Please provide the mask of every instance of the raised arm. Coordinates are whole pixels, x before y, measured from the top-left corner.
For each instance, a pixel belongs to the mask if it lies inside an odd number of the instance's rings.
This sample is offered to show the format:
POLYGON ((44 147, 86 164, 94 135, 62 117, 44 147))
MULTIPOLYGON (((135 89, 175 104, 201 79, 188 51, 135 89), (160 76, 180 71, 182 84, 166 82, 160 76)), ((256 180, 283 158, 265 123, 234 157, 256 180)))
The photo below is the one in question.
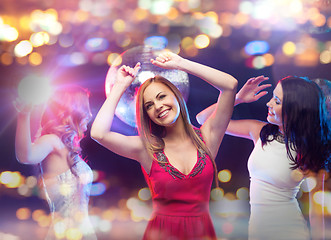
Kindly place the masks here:
POLYGON ((56 137, 50 135, 46 135, 39 138, 34 142, 32 142, 31 135, 30 122, 30 118, 32 106, 25 105, 18 101, 14 103, 18 112, 17 119, 16 133, 15 142, 15 151, 16 157, 19 162, 23 164, 36 164, 42 162, 48 155, 50 153, 55 149, 57 141, 56 137))
MULTIPOLYGON (((265 84, 259 85, 270 78, 262 76, 257 76, 259 77, 249 79, 236 95, 234 106, 235 106, 241 103, 248 103, 256 101, 268 93, 268 92, 264 90, 268 87, 271 87, 271 84, 265 84)), ((258 138, 260 130, 266 123, 256 120, 231 120, 227 128, 226 133, 227 134, 235 136, 247 138, 253 140, 255 143, 258 138)), ((214 104, 197 114, 196 118, 199 123, 203 124, 210 115, 212 114, 216 107, 216 104, 214 104)))
POLYGON ((237 85, 237 81, 235 78, 228 74, 218 70, 183 58, 170 52, 162 54, 154 60, 150 60, 153 64, 166 69, 178 69, 194 75, 204 80, 215 87, 223 93, 219 98, 217 106, 211 115, 206 121, 201 128, 202 133, 207 146, 215 157, 225 132, 227 125, 232 114, 237 85))
MULTIPOLYGON (((126 89, 132 82, 135 78, 140 68, 140 63, 137 63, 135 67, 133 68, 124 65, 119 68, 117 73, 117 77, 115 82, 111 90, 101 108, 96 116, 91 128, 91 137, 99 143, 108 149, 122 156, 136 160, 141 162, 142 156, 142 152, 144 152, 144 147, 142 142, 139 136, 126 136, 122 134, 114 132, 110 130, 112 125, 115 113, 115 110, 121 97, 126 89)), ((107 77, 109 77, 110 71, 108 71, 107 77)))

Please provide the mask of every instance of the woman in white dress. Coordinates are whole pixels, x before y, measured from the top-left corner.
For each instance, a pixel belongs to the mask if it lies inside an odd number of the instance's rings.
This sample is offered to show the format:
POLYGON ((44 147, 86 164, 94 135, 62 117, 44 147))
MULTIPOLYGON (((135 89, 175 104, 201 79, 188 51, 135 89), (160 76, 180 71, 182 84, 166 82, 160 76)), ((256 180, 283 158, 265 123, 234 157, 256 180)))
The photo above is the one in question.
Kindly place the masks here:
POLYGON ((17 101, 16 106, 18 111, 15 144, 15 148, 17 160, 23 164, 36 164, 40 168, 42 181, 46 198, 49 205, 52 218, 52 222, 46 237, 47 240, 65 239, 69 236, 75 236, 75 239, 95 240, 96 236, 88 215, 88 205, 90 193, 90 189, 93 178, 92 171, 85 161, 80 157, 81 150, 80 145, 80 140, 84 137, 84 133, 87 129, 87 125, 91 118, 91 114, 89 104, 89 94, 86 90, 76 86, 66 87, 66 89, 56 91, 47 103, 41 119, 41 135, 31 142, 30 115, 33 106, 17 101))
MULTIPOLYGON (((256 120, 231 120, 226 133, 235 136, 247 138, 254 141, 255 146, 248 160, 248 168, 250 176, 250 197, 251 213, 249 223, 249 240, 289 240, 324 239, 323 216, 315 214, 312 208, 321 207, 312 201, 312 195, 317 191, 323 188, 325 177, 325 170, 330 170, 330 144, 331 134, 325 102, 325 98, 317 84, 305 78, 289 76, 279 81, 273 92, 273 98, 267 103, 268 111, 267 123, 256 120), (305 177, 315 177, 317 185, 310 193, 310 233, 300 209, 296 196, 305 177)), ((268 93, 264 89, 271 84, 258 85, 269 78, 262 76, 248 80, 242 89, 237 94, 235 104, 253 102, 268 93)), ((197 119, 201 124, 212 110, 213 105, 197 115, 197 119)))

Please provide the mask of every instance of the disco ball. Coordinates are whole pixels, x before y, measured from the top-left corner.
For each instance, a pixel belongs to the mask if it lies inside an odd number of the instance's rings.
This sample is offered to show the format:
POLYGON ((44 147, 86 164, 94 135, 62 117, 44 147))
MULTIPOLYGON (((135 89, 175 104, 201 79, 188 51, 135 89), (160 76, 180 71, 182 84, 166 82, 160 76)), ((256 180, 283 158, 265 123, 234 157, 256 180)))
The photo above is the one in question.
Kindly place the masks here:
POLYGON ((110 77, 106 78, 105 87, 106 95, 110 93, 110 88, 116 80, 116 73, 119 67, 123 65, 134 67, 137 62, 141 62, 141 68, 135 79, 132 83, 126 90, 121 98, 115 111, 115 115, 121 120, 132 127, 136 127, 136 97, 138 90, 142 83, 148 79, 157 75, 163 76, 175 85, 180 90, 186 102, 189 94, 189 80, 188 75, 185 71, 164 69, 156 66, 150 63, 150 59, 157 57, 160 50, 145 45, 132 48, 124 52, 113 62, 117 63, 112 65, 109 71, 110 77))

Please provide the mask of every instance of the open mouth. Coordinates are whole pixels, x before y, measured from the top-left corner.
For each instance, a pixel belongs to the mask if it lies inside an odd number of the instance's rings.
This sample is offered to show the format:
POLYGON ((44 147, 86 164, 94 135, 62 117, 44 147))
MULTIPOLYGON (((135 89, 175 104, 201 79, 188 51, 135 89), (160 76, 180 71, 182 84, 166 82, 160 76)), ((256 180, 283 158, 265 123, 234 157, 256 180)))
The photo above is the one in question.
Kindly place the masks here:
POLYGON ((162 111, 158 116, 158 118, 162 118, 166 116, 169 112, 169 108, 168 110, 162 111))

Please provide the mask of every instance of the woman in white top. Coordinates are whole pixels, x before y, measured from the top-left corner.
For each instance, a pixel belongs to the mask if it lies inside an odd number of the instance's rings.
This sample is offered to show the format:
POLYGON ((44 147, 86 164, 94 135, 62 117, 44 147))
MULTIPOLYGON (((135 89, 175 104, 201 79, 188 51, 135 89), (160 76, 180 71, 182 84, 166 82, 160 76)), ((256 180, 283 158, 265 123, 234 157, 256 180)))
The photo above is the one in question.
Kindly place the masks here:
MULTIPOLYGON (((249 222, 249 239, 260 240, 270 239, 285 240, 322 239, 324 234, 323 216, 314 214, 316 211, 310 210, 310 217, 311 235, 299 207, 296 197, 304 177, 312 176, 316 177, 317 185, 310 193, 310 197, 317 191, 322 188, 326 176, 321 171, 330 169, 330 142, 331 136, 330 123, 327 119, 327 114, 324 96, 316 83, 304 78, 289 76, 279 81, 273 92, 273 97, 267 104, 268 110, 267 123, 256 120, 230 120, 226 133, 235 136, 247 138, 254 141, 255 146, 248 160, 248 168, 250 176, 250 194, 251 214, 249 222)), ((259 77, 250 79, 238 93, 236 97, 236 104, 244 102, 251 102, 266 94, 264 90, 257 95, 257 93, 270 85, 258 85, 269 78, 259 77)), ((202 123, 214 106, 211 106, 197 115, 198 123, 202 123)), ((315 202, 310 201, 310 207, 319 207, 315 202)))

